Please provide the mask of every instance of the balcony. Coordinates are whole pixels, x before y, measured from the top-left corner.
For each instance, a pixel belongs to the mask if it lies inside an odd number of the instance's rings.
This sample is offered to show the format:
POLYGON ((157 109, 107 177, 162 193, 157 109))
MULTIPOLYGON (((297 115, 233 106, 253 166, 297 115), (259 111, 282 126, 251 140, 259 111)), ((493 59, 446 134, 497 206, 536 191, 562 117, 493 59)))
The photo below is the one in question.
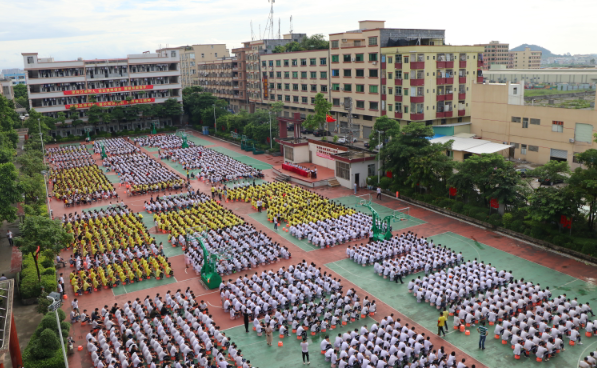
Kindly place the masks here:
POLYGON ((424 120, 424 113, 411 113, 410 116, 410 120, 424 120))
POLYGON ((477 67, 483 67, 484 63, 484 61, 482 60, 478 60, 477 63, 477 67))
POLYGON ((447 62, 443 61, 437 61, 436 64, 437 69, 444 69, 445 67, 445 63, 447 62))
POLYGON ((420 78, 422 79, 411 79, 410 81, 410 85, 413 86, 423 86, 424 84, 424 78, 420 78))
POLYGON ((395 69, 402 69, 402 63, 395 63, 395 69))
POLYGON ((466 60, 460 60, 459 63, 459 68, 466 68, 467 63, 466 60))
POLYGON ((395 95, 395 102, 402 102, 403 100, 403 99, 402 95, 395 95))
POLYGON ((446 101, 452 101, 453 99, 453 94, 450 90, 450 92, 446 92, 444 99, 446 101))
POLYGON ((448 118, 453 116, 453 111, 447 111, 443 113, 445 118, 448 118))
POLYGON ((381 100, 385 100, 384 101, 387 99, 387 95, 386 94, 382 94, 381 96, 381 100))
POLYGON ((386 67, 387 63, 385 62, 381 62, 381 69, 386 69, 386 67))
POLYGON ((441 95, 439 94, 437 95, 436 96, 436 101, 444 101, 445 99, 445 95, 441 94, 441 95))
POLYGON ((461 116, 465 116, 465 110, 458 110, 458 114, 459 118, 461 116))
POLYGON ((466 93, 459 93, 458 95, 458 99, 461 100, 465 100, 466 96, 466 93))
POLYGON ((436 80, 436 84, 438 85, 442 85, 446 84, 446 82, 445 78, 437 78, 436 80))
POLYGON ((443 112, 436 112, 436 118, 443 118, 445 117, 445 113, 443 112))
POLYGON ((423 103, 424 101, 424 96, 411 96, 410 98, 410 102, 413 103, 423 103))
POLYGON ((398 86, 402 86, 402 79, 395 79, 395 85, 398 86))
POLYGON ((395 112, 395 118, 400 119, 402 119, 403 114, 400 112, 395 112))
POLYGON ((453 84, 454 78, 452 77, 448 77, 450 78, 445 78, 445 84, 449 84, 449 85, 453 84))
POLYGON ((463 84, 466 83, 466 77, 459 77, 459 84, 463 84))
POLYGON ((454 61, 446 61, 445 68, 453 68, 454 66, 454 61))
POLYGON ((382 85, 386 85, 387 83, 387 79, 385 78, 381 78, 381 83, 382 85))
POLYGON ((425 67, 425 62, 423 61, 420 61, 416 62, 411 62, 410 65, 411 69, 424 69, 425 67))
POLYGON ((483 84, 484 79, 483 76, 477 76, 477 83, 479 84, 483 84))

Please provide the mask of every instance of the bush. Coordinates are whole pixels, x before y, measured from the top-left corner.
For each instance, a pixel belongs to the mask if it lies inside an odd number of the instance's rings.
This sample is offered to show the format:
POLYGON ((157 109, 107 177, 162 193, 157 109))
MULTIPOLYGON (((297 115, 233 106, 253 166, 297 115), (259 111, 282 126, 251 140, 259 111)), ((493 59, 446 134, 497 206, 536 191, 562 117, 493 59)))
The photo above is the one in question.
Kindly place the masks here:
POLYGON ((502 222, 502 216, 498 213, 493 213, 495 214, 492 214, 487 218, 487 222, 494 226, 501 226, 502 222))
POLYGON ((459 202, 455 201, 455 202, 452 206, 452 211, 460 213, 462 212, 464 205, 462 202, 459 202))
POLYGON ((392 183, 392 179, 387 177, 382 177, 380 180, 380 185, 379 183, 380 188, 384 190, 389 188, 389 187, 392 183))
POLYGON ((33 357, 31 353, 31 349, 36 345, 37 338, 33 336, 23 354, 23 366, 29 368, 61 368, 65 367, 63 355, 61 348, 54 351, 51 357, 44 359, 38 360, 33 357))
POLYGON ((36 298, 41 295, 41 286, 44 286, 45 291, 49 293, 57 290, 56 270, 52 263, 52 267, 46 268, 42 265, 46 262, 46 257, 42 254, 39 255, 38 263, 41 276, 41 283, 39 282, 32 254, 28 254, 23 257, 22 265, 23 269, 20 274, 20 283, 19 285, 20 295, 22 299, 36 298))
MULTIPOLYGON (((40 264, 45 268, 49 268, 54 266, 53 262, 51 258, 47 258, 40 262, 40 264)), ((45 254, 43 255, 47 257, 45 254)))
POLYGON ((504 227, 509 229, 511 224, 513 220, 513 215, 510 213, 505 213, 502 217, 502 224, 504 227))
POLYGON ((455 202, 454 200, 450 199, 443 199, 438 202, 438 206, 440 207, 447 208, 451 208, 454 206, 455 202))
MULTIPOLYGON (((31 338, 23 354, 24 366, 30 368, 63 368, 65 365, 57 331, 57 326, 54 312, 47 312, 31 338)), ((68 337, 70 329, 70 323, 63 320, 66 318, 66 313, 59 308, 58 313, 61 324, 62 332, 65 339, 68 337)))

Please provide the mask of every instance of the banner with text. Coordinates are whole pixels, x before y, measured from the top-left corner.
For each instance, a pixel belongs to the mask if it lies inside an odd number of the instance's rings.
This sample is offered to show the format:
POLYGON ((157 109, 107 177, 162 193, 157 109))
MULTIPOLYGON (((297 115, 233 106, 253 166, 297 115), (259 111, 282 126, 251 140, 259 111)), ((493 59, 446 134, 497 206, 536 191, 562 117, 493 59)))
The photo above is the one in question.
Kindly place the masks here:
POLYGON ((152 90, 154 86, 152 85, 142 85, 140 86, 134 86, 116 87, 110 88, 88 89, 63 91, 63 95, 76 95, 95 94, 117 92, 125 92, 147 90, 152 90))
POLYGON ((129 105, 143 103, 151 103, 155 102, 155 98, 144 98, 142 99, 134 99, 130 101, 113 101, 105 102, 85 103, 65 105, 65 109, 68 110, 72 107, 79 109, 86 108, 92 107, 90 106, 96 105, 102 107, 109 107, 129 105))

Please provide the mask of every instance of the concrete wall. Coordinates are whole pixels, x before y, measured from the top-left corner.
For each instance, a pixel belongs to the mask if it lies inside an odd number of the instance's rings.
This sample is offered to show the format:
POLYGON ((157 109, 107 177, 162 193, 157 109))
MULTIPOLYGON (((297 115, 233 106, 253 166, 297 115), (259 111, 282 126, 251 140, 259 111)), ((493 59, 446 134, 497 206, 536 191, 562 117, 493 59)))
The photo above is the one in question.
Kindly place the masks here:
POLYGON ((353 189, 352 185, 355 181, 355 177, 358 172, 359 178, 358 187, 366 187, 366 179, 368 176, 368 165, 374 164, 377 169, 376 161, 372 160, 371 161, 355 162, 351 164, 351 181, 350 188, 353 189))
POLYGON ((303 146, 298 146, 294 147, 294 163, 300 163, 309 162, 309 148, 308 144, 303 146))
POLYGON ((331 159, 329 159, 317 156, 317 145, 312 143, 309 143, 309 149, 312 153, 311 152, 311 157, 312 163, 334 170, 335 170, 335 160, 331 159))

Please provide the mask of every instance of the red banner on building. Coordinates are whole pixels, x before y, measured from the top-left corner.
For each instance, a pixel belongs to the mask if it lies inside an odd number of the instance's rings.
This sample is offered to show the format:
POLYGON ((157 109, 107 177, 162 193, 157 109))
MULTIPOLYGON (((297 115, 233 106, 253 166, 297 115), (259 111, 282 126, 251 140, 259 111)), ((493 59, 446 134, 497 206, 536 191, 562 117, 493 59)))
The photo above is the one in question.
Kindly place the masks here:
POLYGON ((264 99, 268 99, 269 97, 269 87, 268 80, 267 76, 264 76, 263 79, 263 87, 264 99))
POLYGON ((77 95, 96 94, 118 92, 125 92, 147 90, 152 90, 154 86, 152 85, 142 85, 140 86, 134 86, 116 87, 110 88, 88 89, 63 91, 63 95, 77 95))
POLYGON ((109 107, 129 105, 135 104, 146 103, 151 103, 155 102, 155 98, 144 98, 142 99, 134 99, 130 101, 117 101, 103 102, 87 103, 75 104, 65 105, 65 109, 68 110, 72 107, 79 109, 86 108, 92 107, 90 106, 96 105, 102 107, 109 107))

